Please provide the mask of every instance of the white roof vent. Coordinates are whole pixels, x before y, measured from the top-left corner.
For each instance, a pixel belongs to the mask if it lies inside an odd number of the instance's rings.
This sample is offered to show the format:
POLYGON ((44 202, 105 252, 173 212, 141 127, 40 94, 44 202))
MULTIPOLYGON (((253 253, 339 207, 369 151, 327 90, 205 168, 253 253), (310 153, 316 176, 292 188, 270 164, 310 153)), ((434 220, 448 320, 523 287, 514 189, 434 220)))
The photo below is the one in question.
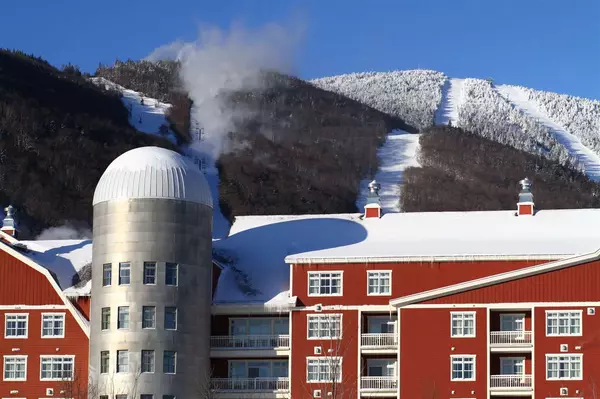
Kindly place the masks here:
POLYGON ((156 199, 169 199, 185 201, 203 204, 212 207, 212 195, 208 184, 201 170, 185 157, 173 151, 157 147, 141 147, 127 152, 116 158, 108 167, 100 179, 94 192, 93 205, 106 201, 149 198, 156 199))

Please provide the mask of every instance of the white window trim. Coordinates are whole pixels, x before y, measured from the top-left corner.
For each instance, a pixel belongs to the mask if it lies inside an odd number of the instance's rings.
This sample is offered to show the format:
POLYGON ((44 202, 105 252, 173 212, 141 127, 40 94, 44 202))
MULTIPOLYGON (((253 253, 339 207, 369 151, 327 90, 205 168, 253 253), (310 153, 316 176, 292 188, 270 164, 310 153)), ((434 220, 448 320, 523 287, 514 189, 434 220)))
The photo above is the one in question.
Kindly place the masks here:
POLYGON ((461 382, 476 381, 476 368, 477 360, 476 355, 472 354, 460 354, 455 355, 450 355, 450 381, 455 382, 461 382), (473 378, 467 379, 454 379, 453 376, 453 359, 456 358, 464 358, 466 357, 472 357, 473 359, 473 378))
POLYGON ((126 330, 124 331, 130 330, 132 321, 131 318, 131 308, 128 304, 127 306, 118 306, 117 309, 117 330, 126 330), (119 326, 120 320, 120 309, 122 308, 127 308, 128 323, 128 327, 121 327, 119 326))
POLYGON ((106 263, 102 264, 102 287, 108 287, 112 285, 113 275, 113 270, 112 263, 106 263), (104 276, 105 266, 109 266, 108 268, 110 271, 110 278, 108 282, 108 284, 104 284, 104 276))
POLYGON ((343 296, 343 285, 344 287, 343 279, 344 281, 343 271, 337 270, 330 271, 312 271, 308 272, 307 285, 307 293, 309 297, 338 297, 343 296), (332 294, 310 294, 310 280, 311 276, 319 276, 322 274, 332 274, 335 273, 340 273, 340 293, 332 294))
POLYGON ((546 354, 545 371, 546 381, 582 381, 584 372, 583 354, 579 353, 560 353, 556 354, 546 354), (574 357, 579 357, 580 361, 580 376, 577 378, 548 378, 548 361, 549 357, 567 357, 565 356, 574 357))
POLYGON ((29 323, 29 314, 27 313, 5 313, 4 335, 5 340, 6 339, 27 339, 28 337, 29 323), (7 328, 8 316, 26 316, 26 322, 25 335, 23 336, 7 336, 7 328))
POLYGON ((367 270, 367 283, 366 281, 367 287, 366 286, 367 291, 367 296, 392 296, 392 270, 367 270), (369 285, 370 273, 388 273, 389 275, 389 293, 369 293, 369 285))
POLYGON ((2 381, 27 381, 28 355, 4 355, 3 358, 2 379, 2 381), (6 367, 6 360, 8 359, 24 359, 25 361, 25 377, 23 378, 10 378, 6 379, 5 377, 6 367))
POLYGON ((42 359, 45 358, 71 358, 73 366, 72 371, 72 373, 74 376, 76 363, 75 362, 75 355, 40 355, 39 368, 40 366, 40 381, 71 381, 74 379, 72 378, 67 379, 59 378, 42 378, 42 359))
POLYGON ((163 374, 168 375, 176 375, 178 367, 177 366, 178 356, 178 352, 174 350, 163 350, 162 366, 163 370, 163 374), (172 372, 168 372, 164 370, 165 352, 173 352, 175 356, 174 357, 174 371, 172 372))
MULTIPOLYGON (((128 261, 124 261, 126 262, 119 262, 118 266, 117 285, 120 286, 127 286, 131 285, 132 273, 132 262, 128 261), (121 266, 125 264, 129 265, 128 266, 129 272, 129 283, 121 283, 121 266)), ((112 276, 111 274, 111 278, 112 280, 112 276)))
POLYGON ((502 366, 503 360, 514 360, 522 362, 522 368, 523 372, 520 374, 515 374, 521 376, 528 375, 525 371, 526 365, 526 357, 522 356, 502 356, 499 358, 500 364, 499 363, 500 371, 501 375, 502 373, 502 366))
POLYGON ((152 261, 144 261, 142 266, 142 284, 145 285, 149 286, 153 286, 157 285, 158 269, 158 262, 152 261), (154 283, 146 283, 145 280, 146 274, 145 276, 146 266, 148 264, 154 264, 154 283))
POLYGON ((65 338, 66 330, 66 313, 42 313, 41 316, 41 328, 40 335, 41 333, 41 338, 46 339, 58 339, 65 338), (44 319, 44 316, 62 316, 63 325, 62 334, 63 335, 44 335, 44 327, 43 323, 44 319))
POLYGON ((143 353, 144 351, 148 351, 152 352, 153 356, 153 371, 140 371, 141 374, 155 374, 156 372, 156 351, 152 349, 142 349, 144 350, 140 350, 140 368, 144 367, 143 366, 143 359, 144 361, 143 353))
POLYGON ((554 337, 583 336, 583 311, 578 309, 571 310, 545 310, 545 329, 546 337, 554 337), (566 334, 556 333, 558 334, 548 334, 548 313, 579 313, 579 318, 580 322, 579 327, 579 333, 575 334, 568 333, 566 334))
POLYGON ((131 358, 131 352, 127 349, 117 349, 115 353, 115 374, 125 374, 130 372, 131 358), (126 353, 127 363, 127 370, 125 371, 119 371, 119 364, 120 366, 119 357, 119 352, 124 352, 126 353))
MULTIPOLYGON (((477 322, 476 324, 477 315, 475 311, 462 311, 464 312, 457 311, 453 311, 455 312, 450 312, 450 337, 453 338, 476 338, 476 330, 477 322), (473 334, 467 335, 453 335, 453 327, 452 323, 454 314, 455 315, 473 315, 473 334)), ((463 319, 464 321, 464 316, 463 319)))
POLYGON ((326 383, 341 383, 343 380, 343 356, 324 356, 318 357, 314 356, 310 356, 306 358, 306 382, 309 383, 319 384, 326 383), (339 379, 336 381, 331 380, 317 381, 313 381, 308 379, 309 374, 309 370, 308 365, 309 360, 319 360, 317 361, 324 360, 331 361, 334 359, 339 359, 339 379))
POLYGON ((307 330, 306 334, 307 340, 338 340, 342 339, 343 335, 343 313, 313 313, 311 314, 307 314, 307 330), (339 316, 340 322, 340 332, 338 337, 309 337, 310 326, 309 321, 311 317, 333 317, 335 316, 339 316))
POLYGON ((163 319, 163 327, 165 331, 177 331, 179 326, 179 319, 178 321, 179 313, 179 308, 176 306, 165 306, 164 310, 163 319), (166 319, 166 313, 167 315, 166 309, 168 308, 174 308, 175 310, 175 328, 167 328, 165 323, 166 319))
POLYGON ((142 308, 142 330, 156 330, 157 322, 157 312, 156 307, 155 305, 151 305, 147 306, 143 305, 142 308), (153 308, 154 310, 154 326, 152 327, 144 327, 144 309, 146 309, 147 308, 153 308))
POLYGON ((111 354, 110 350, 102 350, 104 351, 100 351, 100 357, 99 355, 100 361, 100 366, 98 369, 100 375, 109 374, 110 372, 111 366, 110 368, 111 358, 111 354), (106 372, 102 372, 102 353, 104 352, 108 353, 108 369, 106 372))

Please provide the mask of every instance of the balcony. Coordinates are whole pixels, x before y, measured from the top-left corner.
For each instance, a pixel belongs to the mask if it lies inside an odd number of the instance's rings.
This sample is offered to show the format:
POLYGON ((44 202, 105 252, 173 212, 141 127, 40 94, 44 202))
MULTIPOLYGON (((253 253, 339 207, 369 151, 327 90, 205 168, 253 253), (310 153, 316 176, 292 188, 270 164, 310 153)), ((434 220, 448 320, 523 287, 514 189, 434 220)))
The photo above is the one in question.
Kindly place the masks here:
POLYGON ((265 378, 211 378, 211 390, 218 392, 282 392, 289 391, 289 377, 267 377, 265 378))
POLYGON ((372 393, 373 394, 384 394, 382 393, 396 394, 398 387, 398 381, 397 377, 393 377, 381 376, 377 377, 373 376, 366 376, 361 378, 360 383, 360 387, 361 395, 372 393))
POLYGON ((494 331, 490 333, 490 348, 528 348, 532 347, 532 331, 494 331))
POLYGON ((526 374, 522 374, 520 375, 492 375, 490 381, 490 391, 532 391, 532 375, 526 374))
POLYGON ((289 353, 290 343, 290 339, 289 335, 239 335, 237 336, 211 336, 210 340, 211 350, 211 357, 229 357, 236 356, 236 352, 243 356, 256 356, 261 357, 270 356, 285 355, 289 353))
POLYGON ((398 342, 396 334, 392 333, 366 333, 361 335, 361 350, 364 352, 388 352, 390 351, 395 352, 398 346, 398 342))

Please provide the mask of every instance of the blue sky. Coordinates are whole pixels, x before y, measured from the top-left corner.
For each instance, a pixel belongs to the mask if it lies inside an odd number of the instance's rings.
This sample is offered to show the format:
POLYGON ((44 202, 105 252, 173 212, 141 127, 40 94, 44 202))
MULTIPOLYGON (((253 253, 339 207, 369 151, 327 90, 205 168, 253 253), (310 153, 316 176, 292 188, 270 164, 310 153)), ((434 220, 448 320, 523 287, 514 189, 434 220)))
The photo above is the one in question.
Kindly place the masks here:
POLYGON ((301 77, 310 78, 358 71, 424 68, 440 70, 453 77, 491 77, 496 81, 600 99, 600 2, 596 0, 372 0, 368 1, 348 0, 174 0, 167 1, 105 0, 98 2, 76 0, 46 1, 19 0, 1 3, 0 8, 0 47, 16 48, 39 55, 57 66, 70 62, 92 73, 99 63, 112 63, 115 58, 142 58, 157 47, 179 39, 188 41, 196 39, 199 24, 206 23, 228 29, 233 21, 241 22, 250 30, 271 22, 284 24, 301 22, 304 28, 303 40, 297 51, 295 69, 301 77))

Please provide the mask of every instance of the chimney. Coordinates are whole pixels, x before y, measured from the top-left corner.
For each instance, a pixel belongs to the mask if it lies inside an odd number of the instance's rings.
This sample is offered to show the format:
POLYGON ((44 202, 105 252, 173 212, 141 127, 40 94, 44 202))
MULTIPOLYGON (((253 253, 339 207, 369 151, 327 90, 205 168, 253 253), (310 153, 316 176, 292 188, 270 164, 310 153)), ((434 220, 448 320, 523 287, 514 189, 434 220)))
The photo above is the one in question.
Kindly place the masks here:
POLYGON ((17 233, 17 229, 16 222, 14 218, 15 208, 11 205, 5 208, 5 215, 2 226, 0 229, 3 232, 16 238, 17 233))
POLYGON ((382 215, 380 201, 379 192, 380 188, 380 184, 374 180, 368 185, 369 191, 367 198, 367 202, 365 206, 365 211, 364 218, 380 218, 382 215))
POLYGON ((531 215, 530 216, 534 215, 534 208, 533 195, 531 191, 532 182, 526 177, 526 178, 520 181, 521 190, 519 193, 519 200, 517 204, 517 216, 531 215))

